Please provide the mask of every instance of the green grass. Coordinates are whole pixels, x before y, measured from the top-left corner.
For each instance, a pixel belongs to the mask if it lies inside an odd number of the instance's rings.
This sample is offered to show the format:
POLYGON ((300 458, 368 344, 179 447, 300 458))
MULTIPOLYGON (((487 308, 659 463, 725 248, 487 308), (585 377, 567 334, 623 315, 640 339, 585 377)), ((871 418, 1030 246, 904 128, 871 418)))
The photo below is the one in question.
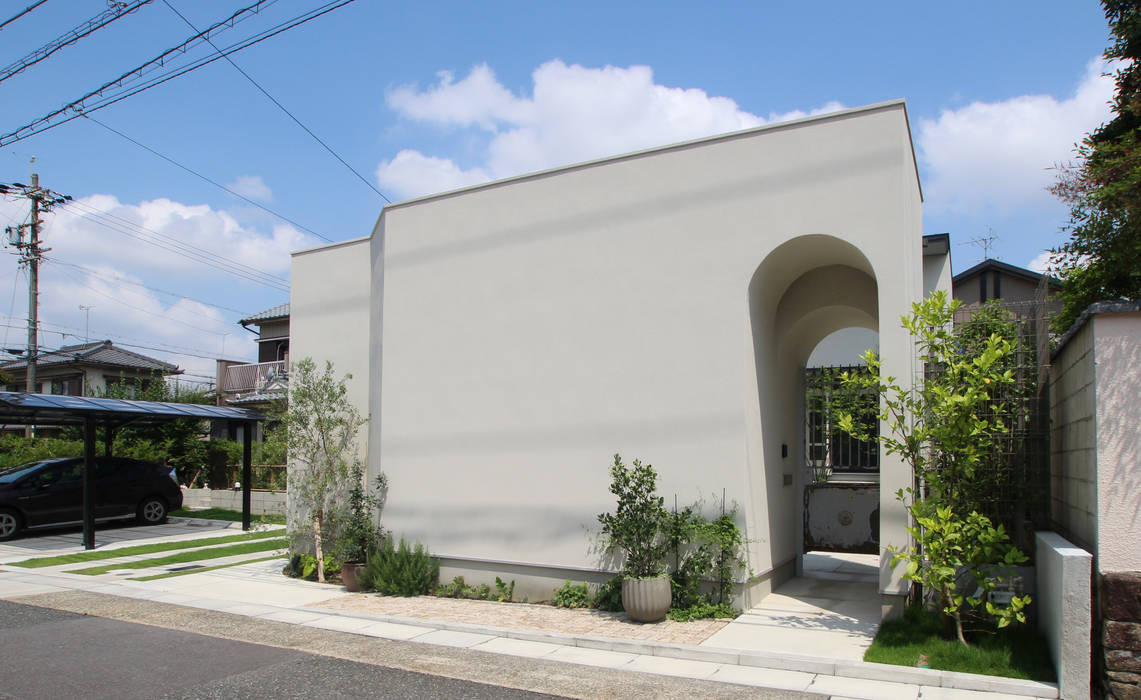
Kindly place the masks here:
POLYGON ((24 560, 10 563, 10 565, 28 568, 40 568, 67 564, 118 558, 129 556, 204 547, 222 544, 262 539, 280 535, 280 531, 252 532, 228 536, 158 543, 120 548, 85 552, 24 560))
POLYGON ((127 562, 123 562, 67 571, 71 573, 90 575, 99 575, 114 570, 147 568, 199 561, 210 559, 287 548, 288 538, 278 538, 276 539, 267 539, 203 550, 184 552, 164 557, 127 562))
POLYGON ((926 656, 929 668, 935 669, 1052 682, 1056 679, 1046 641, 1037 630, 1026 625, 1015 625, 992 633, 978 632, 968 636, 969 646, 965 646, 955 640, 941 638, 942 622, 938 613, 914 607, 907 610, 903 619, 884 622, 864 657, 864 661, 914 667, 919 663, 920 655, 926 656))
POLYGON ((283 558, 279 555, 272 555, 274 556, 264 557, 208 567, 197 568, 188 570, 171 572, 140 577, 135 577, 127 579, 133 581, 150 581, 212 571, 241 565, 283 558))
MULTIPOLYGON (((182 508, 171 512, 168 515, 175 517, 222 520, 234 522, 242 522, 242 511, 219 508, 212 508, 193 510, 182 508)), ((251 515, 251 522, 255 523, 278 524, 286 524, 285 516, 277 514, 266 514, 262 515, 251 515)))

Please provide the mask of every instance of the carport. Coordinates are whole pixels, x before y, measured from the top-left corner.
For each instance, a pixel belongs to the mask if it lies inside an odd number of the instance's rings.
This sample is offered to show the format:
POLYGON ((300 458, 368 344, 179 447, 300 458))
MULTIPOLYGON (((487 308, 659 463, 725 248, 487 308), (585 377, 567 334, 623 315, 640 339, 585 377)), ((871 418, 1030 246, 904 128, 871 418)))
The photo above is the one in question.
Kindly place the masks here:
POLYGON ((94 525, 94 503, 95 487, 94 470, 96 431, 101 426, 104 430, 106 456, 111 457, 115 431, 124 426, 152 426, 179 420, 222 420, 243 425, 242 490, 243 530, 250 529, 251 513, 251 439, 256 423, 265 419, 265 415, 253 409, 199 404, 145 401, 7 392, 0 392, 0 423, 71 425, 82 426, 84 435, 83 498, 83 542, 85 550, 95 548, 94 525))

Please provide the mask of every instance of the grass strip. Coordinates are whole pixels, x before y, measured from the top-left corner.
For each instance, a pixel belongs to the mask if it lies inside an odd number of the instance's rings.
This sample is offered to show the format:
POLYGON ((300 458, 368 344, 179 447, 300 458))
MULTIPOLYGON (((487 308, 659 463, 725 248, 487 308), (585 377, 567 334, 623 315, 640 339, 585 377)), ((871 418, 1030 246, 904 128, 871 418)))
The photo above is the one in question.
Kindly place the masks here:
POLYGON ((40 568, 74 563, 78 563, 169 551, 190 549, 222 544, 262 539, 281 535, 279 529, 270 531, 252 532, 235 535, 200 539, 156 543, 112 549, 90 551, 71 554, 37 558, 13 562, 8 565, 30 568, 40 568))
MULTIPOLYGON (((193 510, 182 508, 168 514, 173 517, 184 517, 188 518, 222 520, 236 522, 242 522, 242 511, 220 508, 210 508, 193 510)), ((260 514, 251 516, 251 521, 255 523, 278 524, 286 524, 285 516, 277 514, 260 514)))
POLYGON ((921 655, 926 658, 926 666, 932 669, 990 675, 1054 683, 1055 676, 1047 643, 1038 630, 1026 625, 1013 625, 1005 629, 968 635, 969 646, 942 636, 942 621, 938 613, 913 606, 907 610, 903 619, 892 620, 883 622, 871 646, 865 653, 863 661, 914 667, 918 666, 921 655))
POLYGON ((171 572, 140 577, 135 577, 126 579, 132 581, 150 581, 194 574, 201 573, 247 564, 273 560, 283 558, 279 555, 272 555, 274 556, 264 557, 208 567, 197 568, 190 570, 171 572))
POLYGON ((185 563, 284 548, 288 546, 288 538, 262 539, 261 540, 203 550, 188 551, 164 557, 127 562, 112 563, 100 566, 71 570, 67 572, 88 575, 99 575, 112 570, 149 568, 174 564, 185 563))

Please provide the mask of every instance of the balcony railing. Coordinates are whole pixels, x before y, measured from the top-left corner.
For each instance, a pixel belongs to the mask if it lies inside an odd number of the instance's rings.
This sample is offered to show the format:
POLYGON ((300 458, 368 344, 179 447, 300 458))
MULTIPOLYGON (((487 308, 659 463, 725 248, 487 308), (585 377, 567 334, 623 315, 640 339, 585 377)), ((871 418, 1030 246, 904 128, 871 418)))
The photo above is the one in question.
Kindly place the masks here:
POLYGON ((288 370, 286 361, 269 362, 229 366, 226 370, 224 379, 223 390, 225 394, 250 393, 260 393, 277 389, 284 389, 288 382, 288 370))

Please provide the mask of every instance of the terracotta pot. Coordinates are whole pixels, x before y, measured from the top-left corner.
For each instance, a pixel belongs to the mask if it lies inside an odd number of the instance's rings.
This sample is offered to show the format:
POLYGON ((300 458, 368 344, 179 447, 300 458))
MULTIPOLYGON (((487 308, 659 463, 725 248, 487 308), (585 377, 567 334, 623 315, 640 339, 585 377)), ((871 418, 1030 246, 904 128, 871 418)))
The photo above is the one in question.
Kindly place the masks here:
POLYGON ((668 576, 663 575, 658 577, 638 579, 630 578, 624 578, 622 582, 622 599, 623 607, 632 620, 643 622, 655 622, 664 618, 669 610, 672 599, 670 581, 668 576))
POLYGON ((361 592, 361 582, 359 578, 363 570, 364 566, 364 562, 342 562, 341 574, 342 582, 349 592, 361 592))

